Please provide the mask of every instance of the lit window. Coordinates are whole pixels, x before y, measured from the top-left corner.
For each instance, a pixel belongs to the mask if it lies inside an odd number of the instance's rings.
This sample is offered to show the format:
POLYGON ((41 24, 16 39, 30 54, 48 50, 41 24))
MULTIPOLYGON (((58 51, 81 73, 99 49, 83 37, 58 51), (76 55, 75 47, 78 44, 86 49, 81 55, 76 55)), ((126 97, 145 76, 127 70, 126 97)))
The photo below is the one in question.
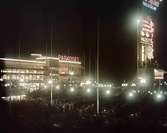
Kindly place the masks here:
POLYGON ((12 79, 16 79, 16 75, 12 75, 12 79))
POLYGON ((3 75, 3 79, 7 79, 7 75, 3 75))

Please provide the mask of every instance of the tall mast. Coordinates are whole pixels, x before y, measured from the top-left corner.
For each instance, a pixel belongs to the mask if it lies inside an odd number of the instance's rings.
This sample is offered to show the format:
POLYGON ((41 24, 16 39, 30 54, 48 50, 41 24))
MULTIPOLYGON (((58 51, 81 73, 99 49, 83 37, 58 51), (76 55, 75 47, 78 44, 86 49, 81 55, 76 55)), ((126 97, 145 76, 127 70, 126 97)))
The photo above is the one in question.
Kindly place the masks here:
POLYGON ((51 53, 51 57, 53 53, 52 54, 53 41, 53 24, 51 24, 51 36, 50 41, 51 53))
POLYGON ((97 114, 101 113, 100 112, 100 110, 99 105, 100 107, 99 98, 100 98, 99 95, 99 86, 98 88, 99 80, 99 44, 100 30, 99 32, 100 28, 100 19, 98 16, 97 21, 97 65, 96 63, 97 67, 97 76, 96 74, 97 78, 96 76, 97 80, 97 114))

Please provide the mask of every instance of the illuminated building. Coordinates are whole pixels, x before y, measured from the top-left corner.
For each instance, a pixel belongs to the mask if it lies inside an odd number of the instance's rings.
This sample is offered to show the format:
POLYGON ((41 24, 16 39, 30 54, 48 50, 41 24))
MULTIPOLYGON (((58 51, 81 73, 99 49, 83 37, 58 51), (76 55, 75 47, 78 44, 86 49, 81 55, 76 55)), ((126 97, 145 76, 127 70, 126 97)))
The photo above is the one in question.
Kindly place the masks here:
POLYGON ((82 67, 81 64, 79 57, 66 56, 58 55, 58 57, 56 58, 51 57, 47 57, 41 56, 36 58, 37 60, 41 60, 46 62, 46 65, 49 71, 49 72, 46 73, 53 76, 57 76, 57 78, 61 81, 65 82, 69 80, 72 80, 76 82, 80 82, 81 78, 82 67), (73 74, 70 73, 72 72, 73 74))
POLYGON ((154 26, 155 28, 153 13, 150 13, 156 11, 160 5, 160 2, 163 0, 143 0, 142 3, 142 4, 144 8, 145 12, 141 18, 137 25, 137 69, 138 77, 142 77, 147 76, 151 81, 155 79, 155 63, 156 59, 154 57, 154 33, 155 35, 154 26))
POLYGON ((152 10, 156 11, 159 6, 160 6, 160 2, 164 1, 162 0, 143 0, 143 6, 144 6, 152 10))
POLYGON ((141 70, 141 69, 145 69, 145 70, 150 67, 151 67, 151 66, 153 62, 154 56, 153 52, 154 52, 153 39, 154 35, 154 24, 151 18, 152 17, 147 16, 147 17, 141 19, 143 20, 140 20, 138 28, 138 36, 139 40, 138 38, 137 51, 137 66, 140 74, 141 70))
POLYGON ((12 84, 10 83, 15 82, 17 82, 18 85, 28 89, 31 91, 35 90, 40 87, 40 86, 43 82, 45 77, 44 76, 44 72, 45 62, 38 61, 32 60, 24 60, 18 59, 4 58, 0 58, 1 63, 5 64, 4 65, 4 69, 1 70, 2 75, 2 79, 6 81, 6 83, 12 84))
POLYGON ((51 78, 58 82, 66 82, 70 80, 74 82, 80 82, 81 78, 81 68, 82 70, 81 63, 78 57, 64 56, 53 57, 49 57, 43 56, 39 54, 33 54, 31 55, 37 57, 33 60, 18 59, 10 58, 0 58, 0 63, 4 65, 4 69, 2 67, 0 71, 2 76, 1 79, 5 81, 5 85, 9 84, 9 87, 12 82, 17 82, 18 85, 23 87, 31 91, 38 89, 45 86, 49 78, 50 79, 51 78), (70 74, 70 72, 73 72, 73 75, 70 74))

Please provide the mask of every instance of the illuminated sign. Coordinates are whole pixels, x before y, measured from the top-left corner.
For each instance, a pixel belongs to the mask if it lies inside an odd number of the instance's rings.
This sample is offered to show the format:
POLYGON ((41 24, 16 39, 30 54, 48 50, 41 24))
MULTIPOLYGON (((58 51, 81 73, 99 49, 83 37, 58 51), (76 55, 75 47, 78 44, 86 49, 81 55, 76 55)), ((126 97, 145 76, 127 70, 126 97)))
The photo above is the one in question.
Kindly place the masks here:
POLYGON ((157 79, 164 79, 164 75, 166 72, 164 70, 160 69, 154 69, 154 78, 157 79))
POLYGON ((59 60, 63 61, 67 61, 78 62, 80 61, 80 58, 78 57, 66 56, 58 55, 59 60))
POLYGON ((154 28, 154 23, 152 21, 151 17, 147 16, 147 17, 142 19, 140 23, 140 43, 142 46, 142 51, 141 49, 142 54, 141 52, 142 58, 141 57, 143 63, 144 62, 148 59, 149 60, 150 60, 154 58, 153 55, 153 44, 154 28))
POLYGON ((144 6, 153 10, 156 11, 160 4, 161 1, 162 3, 162 0, 143 0, 143 4, 144 6))

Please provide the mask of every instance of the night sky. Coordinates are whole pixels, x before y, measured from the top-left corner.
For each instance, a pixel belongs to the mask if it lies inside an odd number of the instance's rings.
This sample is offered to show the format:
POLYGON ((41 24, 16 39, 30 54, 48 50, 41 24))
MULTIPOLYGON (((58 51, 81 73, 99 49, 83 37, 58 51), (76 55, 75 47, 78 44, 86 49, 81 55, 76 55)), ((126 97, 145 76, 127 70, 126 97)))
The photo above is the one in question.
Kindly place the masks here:
MULTIPOLYGON (((98 15, 100 18, 100 72, 101 80, 121 80, 131 78, 134 76, 135 70, 135 62, 136 54, 135 50, 136 46, 136 29, 132 29, 130 19, 135 12, 140 11, 141 1, 139 0, 112 0, 108 1, 102 0, 97 1, 95 0, 57 0, 51 1, 47 0, 39 1, 16 1, 6 0, 6 3, 1 3, 1 22, 0 20, 1 43, 0 56, 14 57, 18 57, 19 53, 19 44, 21 49, 21 58, 28 58, 30 53, 40 53, 49 55, 50 51, 50 44, 51 28, 52 26, 53 44, 53 55, 61 54, 68 55, 73 55, 80 56, 83 60, 84 54, 86 59, 86 68, 88 72, 89 56, 91 52, 91 64, 92 76, 95 69, 96 42, 97 18, 98 15)), ((161 5, 157 12, 153 13, 156 25, 155 32, 156 30, 155 38, 156 56, 159 63, 163 69, 167 70, 167 59, 166 61, 167 53, 167 18, 166 14, 167 10, 167 3, 165 0, 161 5)))

